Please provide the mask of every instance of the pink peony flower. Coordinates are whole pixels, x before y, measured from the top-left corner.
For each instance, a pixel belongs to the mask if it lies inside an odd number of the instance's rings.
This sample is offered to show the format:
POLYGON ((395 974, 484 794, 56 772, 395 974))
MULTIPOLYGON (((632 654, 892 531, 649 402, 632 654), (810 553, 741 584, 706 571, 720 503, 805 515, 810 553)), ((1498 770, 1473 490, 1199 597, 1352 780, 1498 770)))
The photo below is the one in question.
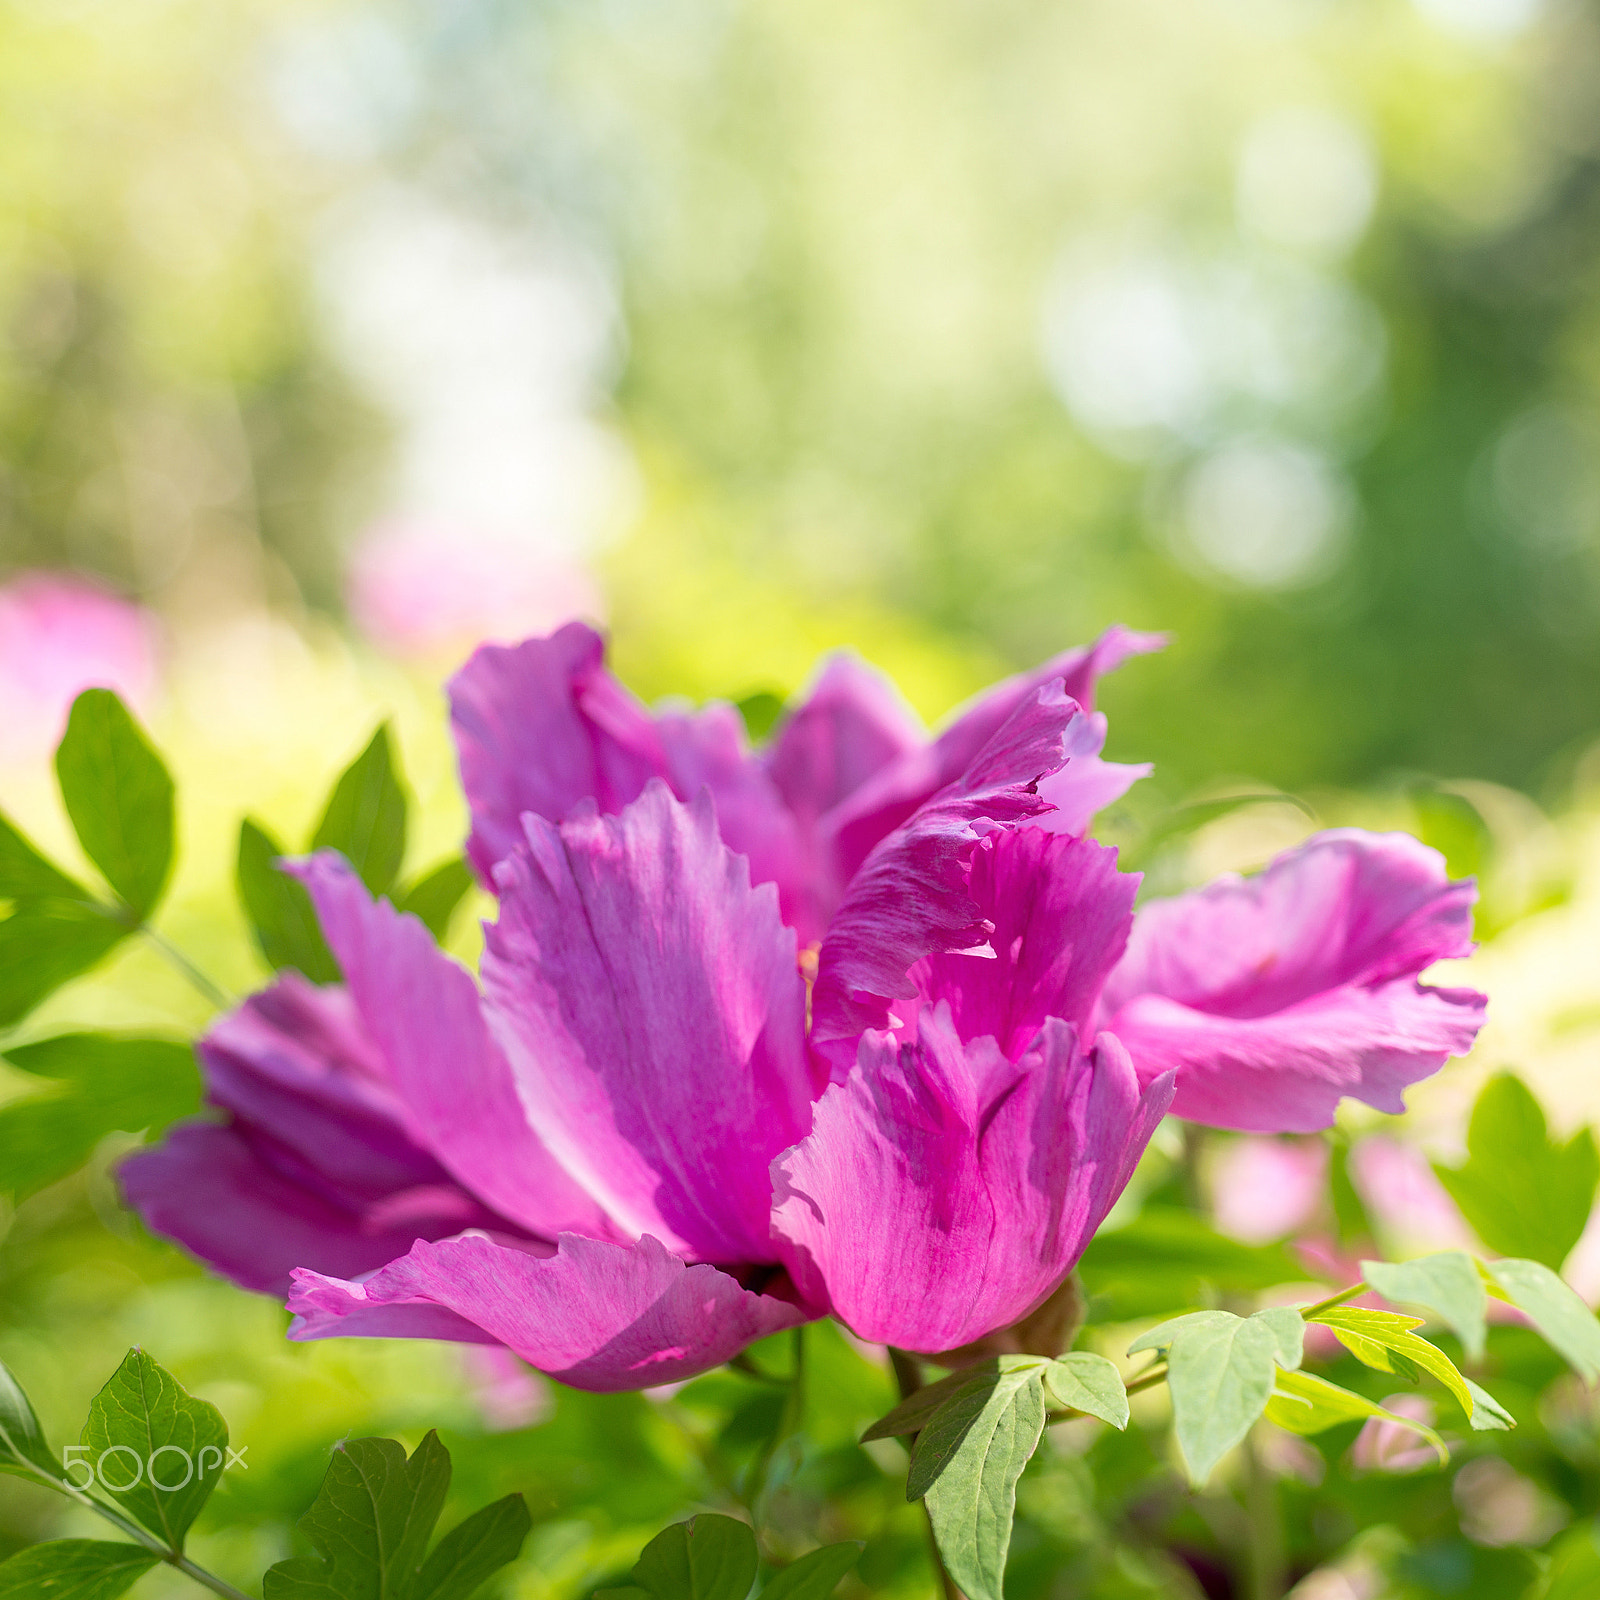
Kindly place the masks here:
POLYGON ((1471 887, 1447 883, 1438 856, 1405 839, 1332 834, 1279 861, 1263 876, 1133 914, 1137 879, 1083 833, 1094 811, 1140 773, 1100 761, 1105 722, 1087 709, 1096 675, 1151 641, 1117 631, 983 697, 932 741, 922 736, 884 682, 850 657, 835 658, 765 752, 751 752, 731 706, 652 716, 603 670, 599 638, 575 624, 546 639, 480 650, 453 684, 456 732, 473 819, 471 855, 500 902, 476 985, 413 920, 372 899, 341 859, 325 853, 298 864, 346 986, 317 992, 290 974, 214 1029, 201 1051, 225 1125, 194 1124, 124 1164, 126 1194, 151 1225, 246 1284, 289 1284, 295 1336, 438 1337, 506 1346, 542 1372, 591 1390, 659 1386, 721 1363, 752 1339, 830 1312, 862 1339, 937 1355, 1017 1323, 1057 1288, 1120 1193, 1174 1092, 1240 1126, 1317 1126, 1345 1092, 1382 1102, 1471 1040, 1482 999, 1418 986, 1415 972, 1465 941, 1471 887))

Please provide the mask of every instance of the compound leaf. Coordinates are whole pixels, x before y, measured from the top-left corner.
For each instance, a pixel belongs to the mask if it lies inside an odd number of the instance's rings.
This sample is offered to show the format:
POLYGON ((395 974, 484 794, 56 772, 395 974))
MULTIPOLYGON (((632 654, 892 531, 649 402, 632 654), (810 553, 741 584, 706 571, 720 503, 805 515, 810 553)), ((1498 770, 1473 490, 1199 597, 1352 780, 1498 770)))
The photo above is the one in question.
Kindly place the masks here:
POLYGON ((513 1493, 471 1515, 441 1540, 422 1566, 412 1600, 465 1600, 491 1575, 517 1558, 532 1521, 522 1495, 513 1493))
POLYGON ((1487 1295, 1477 1266, 1464 1251, 1446 1251, 1397 1264, 1369 1261, 1361 1261, 1362 1276, 1381 1296, 1396 1303, 1418 1306, 1436 1314, 1459 1336, 1470 1360, 1481 1359, 1485 1347, 1487 1295))
POLYGON ((277 864, 285 852, 265 829, 248 817, 241 825, 236 871, 237 892, 263 958, 276 970, 293 967, 312 982, 321 984, 337 982, 342 974, 321 933, 308 892, 299 882, 281 871, 277 864))
POLYGON ((1456 1397, 1470 1420, 1474 1412, 1474 1399, 1464 1377, 1443 1352, 1411 1331, 1422 1324, 1419 1319, 1380 1310, 1340 1305, 1310 1314, 1307 1320, 1329 1326, 1341 1343, 1361 1360, 1375 1369, 1411 1377, 1418 1368, 1431 1374, 1456 1397))
POLYGON ((1115 1364, 1104 1357, 1088 1352, 1072 1352, 1052 1360, 1046 1368, 1043 1377, 1047 1397, 1060 1405, 1098 1418, 1120 1430, 1125 1428, 1129 1419, 1129 1404, 1124 1382, 1115 1364))
POLYGON ((24 1549, 0 1564, 0 1600, 116 1600, 161 1559, 156 1554, 131 1543, 77 1539, 47 1541, 24 1549))
POLYGON ((1367 1398, 1307 1372, 1279 1372, 1266 1412, 1268 1420, 1290 1432, 1302 1435, 1313 1435, 1352 1420, 1380 1419, 1410 1429, 1426 1439, 1438 1453, 1441 1466, 1448 1464, 1448 1450, 1437 1433, 1427 1425, 1388 1410, 1367 1398))
POLYGON ((404 854, 407 825, 407 799, 395 772, 387 725, 380 725, 368 745, 337 780, 312 840, 312 850, 330 848, 343 854, 374 896, 388 894, 395 882, 404 854))
POLYGON ((1554 1272, 1539 1261, 1508 1259, 1488 1263, 1485 1269, 1510 1301, 1528 1316, 1551 1346, 1592 1386, 1600 1377, 1600 1324, 1583 1300, 1554 1272))
POLYGON ((632 1572, 633 1583, 656 1600, 746 1600, 760 1561, 754 1535, 747 1524, 724 1515, 706 1513, 667 1527, 645 1546, 632 1572))
POLYGON ((79 900, 49 899, 18 902, 10 916, 0 922, 0 1027, 19 1020, 63 984, 90 969, 131 931, 105 910, 79 900))

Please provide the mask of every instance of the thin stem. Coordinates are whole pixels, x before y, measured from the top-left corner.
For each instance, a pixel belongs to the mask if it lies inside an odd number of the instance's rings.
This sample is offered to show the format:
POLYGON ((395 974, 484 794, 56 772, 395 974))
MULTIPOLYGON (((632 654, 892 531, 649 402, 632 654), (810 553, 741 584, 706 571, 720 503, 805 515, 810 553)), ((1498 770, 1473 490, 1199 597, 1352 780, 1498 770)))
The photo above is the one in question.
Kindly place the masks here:
POLYGON ((190 960, 179 948, 147 922, 140 924, 139 930, 151 943, 191 984, 207 1001, 220 1010, 229 1009, 234 1003, 232 998, 190 960))
MULTIPOLYGON (((889 1357, 902 1401, 907 1400, 923 1386, 922 1370, 916 1359, 905 1352, 890 1346, 889 1357)), ((948 1572, 938 1545, 931 1518, 924 1499, 923 1503, 924 1519, 931 1561, 945 1600, 966 1600, 948 1572)), ((908 1439, 908 1447, 914 1446, 916 1438, 915 1433, 908 1439)))
POLYGON ((1298 1308, 1303 1319, 1308 1319, 1318 1313, 1335 1307, 1367 1291, 1368 1285, 1363 1281, 1311 1305, 1298 1308))
POLYGON ((251 1600, 250 1596, 215 1575, 208 1572, 109 1506, 71 1484, 40 1474, 43 1481, 116 1526, 124 1535, 159 1557, 164 1562, 182 1572, 193 1581, 228 1600, 251 1600))

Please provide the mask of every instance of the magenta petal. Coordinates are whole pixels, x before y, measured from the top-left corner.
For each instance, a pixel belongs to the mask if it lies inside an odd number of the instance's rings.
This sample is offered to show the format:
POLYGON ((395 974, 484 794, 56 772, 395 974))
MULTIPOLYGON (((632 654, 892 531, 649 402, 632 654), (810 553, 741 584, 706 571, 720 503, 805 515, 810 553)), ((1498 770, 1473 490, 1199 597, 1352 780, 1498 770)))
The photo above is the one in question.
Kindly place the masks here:
POLYGON ((963 1039, 992 1036, 1012 1060, 1031 1044, 1049 1016, 1086 1027, 1106 978, 1124 952, 1140 876, 1117 871, 1117 851, 1090 841, 1027 828, 999 832, 981 843, 972 856, 968 892, 993 930, 984 954, 953 952, 932 955, 912 968, 911 977, 924 1001, 948 1003, 957 1033, 963 1039))
POLYGON ((967 770, 881 843, 854 878, 822 944, 813 999, 813 1037, 822 1045, 887 1024, 890 998, 914 996, 917 990, 906 974, 913 963, 934 952, 982 946, 991 930, 968 890, 965 871, 977 841, 995 828, 1034 816, 1046 806, 1036 792, 1040 779, 1058 770, 1064 759, 1063 743, 1080 709, 1053 684, 1034 693, 974 758, 967 770))
POLYGON ((1021 1062, 1010 1063, 989 1038, 963 1045, 943 1008, 922 1014, 916 1043, 899 1045, 885 1033, 865 1036, 856 1070, 826 1091, 817 1106, 813 1133, 774 1163, 775 1226, 789 1270, 804 1297, 823 1300, 861 1337, 928 1354, 951 1350, 1019 1320, 1046 1298, 1070 1269, 1123 1188, 1170 1098, 1170 1082, 1141 1091, 1121 1044, 1106 1034, 1084 1053, 1071 1026, 1053 1019, 1021 1062))
POLYGON ((281 1295, 288 1287, 292 1269, 307 1266, 335 1275, 352 1276, 378 1268, 420 1238, 444 1237, 481 1222, 484 1213, 460 1190, 412 1191, 431 1205, 429 1212, 417 1211, 400 1225, 361 1215, 282 1173, 237 1129, 194 1120, 170 1130, 160 1144, 137 1151, 119 1164, 118 1178, 125 1200, 152 1231, 173 1241, 244 1288, 281 1295))
POLYGON ((505 1345, 536 1368, 574 1387, 601 1392, 636 1389, 685 1379, 724 1362, 754 1340, 810 1319, 795 1304, 745 1290, 732 1277, 707 1264, 688 1266, 648 1235, 629 1247, 564 1235, 555 1255, 544 1258, 472 1235, 435 1244, 421 1244, 359 1284, 299 1272, 288 1305, 298 1315, 290 1336, 304 1340, 343 1335, 483 1339, 505 1345))
POLYGON ((1041 782, 1038 793, 1056 809, 1041 814, 1033 825, 1049 831, 1073 835, 1085 834, 1096 814, 1122 797, 1133 785, 1152 771, 1150 763, 1124 764, 1105 762, 1100 755, 1108 729, 1104 715, 1090 712, 1073 724, 1066 744, 1067 765, 1041 782))
POLYGON ((418 919, 398 913, 387 901, 374 902, 347 862, 332 852, 322 852, 291 867, 311 893, 323 930, 366 1027, 378 1047, 412 1135, 430 1149, 449 1172, 492 1207, 531 1232, 550 1239, 563 1229, 615 1237, 617 1231, 597 1202, 558 1164, 531 1126, 506 1059, 489 1034, 472 977, 441 952, 418 919))
POLYGON ((1349 1095, 1392 1114, 1403 1110, 1402 1090, 1469 1049, 1484 1018, 1485 998, 1471 990, 1431 988, 1415 981, 1433 961, 1463 956, 1471 950, 1472 882, 1449 882, 1442 857, 1406 835, 1340 830, 1317 835, 1248 881, 1231 875, 1193 893, 1141 909, 1125 956, 1108 983, 1101 1012, 1129 1047, 1143 1079, 1171 1070, 1179 1076, 1174 1112, 1203 1123, 1253 1132, 1309 1132, 1331 1125, 1339 1098, 1349 1095))
MULTIPOLYGON (((1132 656, 1162 648, 1163 637, 1112 627, 1090 646, 1062 653, 1040 667, 997 684, 972 701, 931 744, 914 749, 867 780, 838 805, 825 824, 841 879, 847 882, 881 840, 900 826, 935 793, 958 779, 983 748, 1036 692, 1050 683, 1061 682, 1063 694, 1091 714, 1096 680, 1132 656)), ((1062 831, 1082 832, 1096 808, 1119 797, 1147 768, 1111 767, 1099 760, 1105 729, 1103 718, 1087 719, 1074 730, 1067 753, 1073 760, 1054 780, 1057 793, 1042 793, 1065 812, 1053 825, 1062 831)))
POLYGON ((618 817, 589 815, 557 826, 530 816, 526 841, 497 870, 502 916, 488 931, 482 970, 493 1025, 514 1066, 526 1105, 546 1143, 633 1236, 649 1232, 697 1259, 730 1264, 771 1261, 769 1161, 808 1130, 813 1086, 804 1053, 804 986, 798 971, 794 933, 782 925, 772 886, 751 887, 748 862, 721 843, 708 799, 686 807, 656 783, 618 817))
POLYGON ((533 638, 514 646, 483 645, 449 683, 452 726, 473 827, 467 852, 486 883, 493 867, 521 839, 520 818, 527 811, 559 821, 583 801, 593 799, 602 810, 613 811, 637 797, 650 777, 664 775, 666 768, 658 731, 646 708, 616 682, 604 665, 604 641, 592 629, 574 621, 546 638, 533 638))

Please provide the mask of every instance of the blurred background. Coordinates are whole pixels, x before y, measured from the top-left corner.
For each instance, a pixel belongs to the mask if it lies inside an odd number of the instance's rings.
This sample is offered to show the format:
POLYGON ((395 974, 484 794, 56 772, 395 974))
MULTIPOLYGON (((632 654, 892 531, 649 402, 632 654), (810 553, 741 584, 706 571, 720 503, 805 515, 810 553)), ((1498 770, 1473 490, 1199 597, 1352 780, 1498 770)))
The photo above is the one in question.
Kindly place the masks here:
MULTIPOLYGON (((1105 829, 1165 889, 1262 860, 1321 824, 1410 827, 1483 880, 1485 948, 1470 966, 1496 1017, 1475 1059, 1419 1091, 1408 1137, 1448 1157, 1485 1071, 1516 1066, 1565 1132, 1600 1112, 1600 14, 1579 0, 824 0, 800 8, 731 0, 0 0, 0 805, 70 863, 48 759, 75 691, 109 682, 143 715, 179 779, 184 855, 163 928, 236 992, 263 976, 231 897, 234 838, 246 808, 298 840, 337 770, 391 717, 415 800, 411 871, 457 849, 463 828, 438 685, 476 641, 542 631, 577 613, 609 627, 617 670, 641 694, 770 701, 802 686, 820 650, 850 644, 894 674, 930 721, 986 682, 1120 621, 1172 637, 1105 686, 1113 756, 1158 767, 1105 829)), ((303 1505, 341 1428, 524 1425, 550 1397, 432 1347, 284 1347, 278 1308, 209 1283, 117 1211, 109 1152, 6 1214, 4 1351, 69 1438, 88 1394, 130 1341, 146 1339, 289 1475, 215 1539, 242 1572, 288 1537, 260 1508, 303 1505)), ((550 1500, 517 1594, 575 1594, 680 1503, 684 1465, 642 1400, 634 1435, 567 1398, 565 1457, 544 1433, 550 1500), (657 1497, 610 1506, 573 1464, 606 1448, 657 1497)), ((49 1001, 28 1034, 87 1024, 183 1032, 206 1010, 144 947, 49 1001)), ((54 1514, 25 1498, 4 1513, 8 1541, 37 1536, 54 1514)), ((526 1486, 529 1458, 486 1451, 480 1478, 526 1486)))

